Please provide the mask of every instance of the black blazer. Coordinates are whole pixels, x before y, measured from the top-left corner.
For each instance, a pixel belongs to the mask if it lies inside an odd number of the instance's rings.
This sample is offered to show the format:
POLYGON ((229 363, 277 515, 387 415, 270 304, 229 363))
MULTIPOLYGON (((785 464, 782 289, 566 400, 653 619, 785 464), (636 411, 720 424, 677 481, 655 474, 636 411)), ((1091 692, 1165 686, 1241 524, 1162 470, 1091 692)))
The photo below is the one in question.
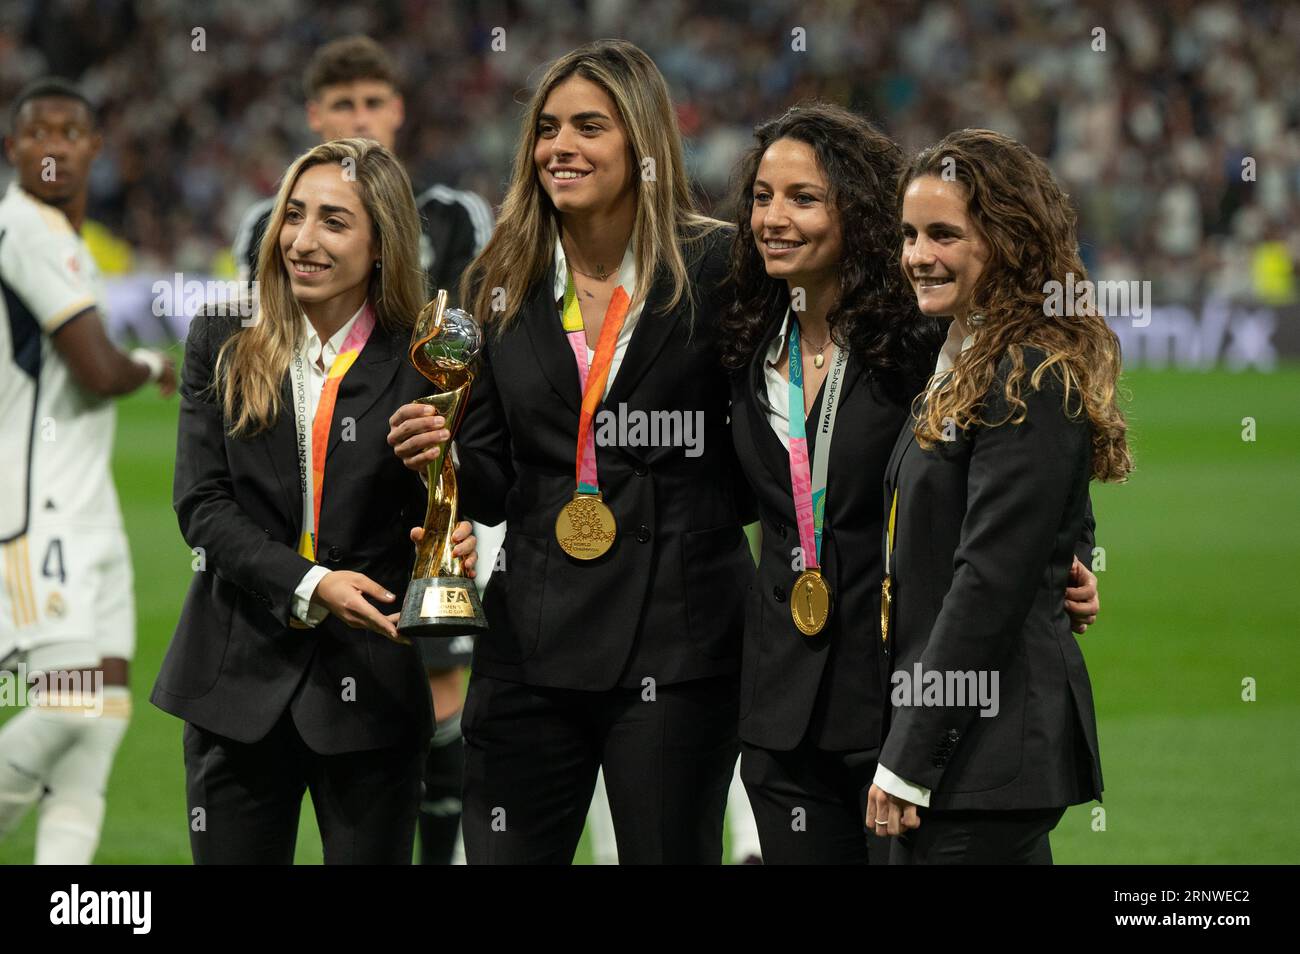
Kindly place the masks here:
POLYGON ((728 434, 729 384, 716 352, 717 288, 725 273, 728 233, 723 229, 684 249, 696 304, 693 322, 689 295, 666 315, 661 310, 669 291, 665 273, 657 277, 602 410, 635 412, 676 411, 703 416, 703 452, 691 458, 681 447, 596 446, 600 488, 617 521, 618 535, 609 553, 592 562, 574 560, 559 547, 554 530, 557 513, 573 497, 580 398, 578 372, 553 297, 553 268, 528 290, 522 310, 503 334, 490 329, 457 442, 461 497, 468 517, 488 525, 507 520, 503 565, 494 570, 483 599, 490 630, 476 639, 473 667, 480 673, 535 685, 591 690, 640 685, 647 676, 663 684, 737 672, 743 621, 743 596, 754 568, 741 527, 752 510, 728 434))
MULTIPOLYGON (((767 330, 748 366, 733 377, 733 437, 739 460, 756 496, 762 527, 762 545, 756 584, 748 597, 742 670, 740 735, 746 742, 775 750, 791 750, 807 735, 813 743, 826 750, 876 749, 882 741, 888 664, 883 653, 878 622, 882 567, 880 489, 887 461, 907 412, 852 355, 847 362, 830 456, 821 562, 832 596, 832 612, 825 628, 815 637, 802 636, 792 621, 788 599, 794 577, 792 549, 799 546, 787 451, 768 422, 763 362, 784 314, 784 307, 770 315, 767 330)), ((810 459, 815 448, 825 386, 807 420, 810 459)))
MULTIPOLYGON (((931 808, 1004 810, 1059 807, 1100 798, 1102 786, 1092 694, 1084 660, 1062 604, 1062 593, 1081 536, 1091 546, 1087 521, 1091 430, 1086 418, 1070 421, 1063 410, 1061 384, 1050 370, 1036 393, 1027 378, 1046 356, 1040 351, 1025 347, 1024 423, 973 429, 923 452, 908 427, 901 433, 887 472, 885 500, 899 487, 891 632, 894 668, 911 676, 918 661, 925 672, 998 671, 1000 711, 992 718, 979 716, 977 707, 896 705, 880 762, 902 778, 932 789, 931 808)), ((987 417, 1000 420, 1006 409, 1002 379, 1011 363, 1005 358, 986 399, 987 417)))
MULTIPOLYGON (((289 628, 293 591, 312 564, 296 552, 302 510, 288 374, 282 389, 283 409, 273 428, 248 440, 228 437, 217 397, 208 388, 217 351, 235 329, 238 318, 199 316, 191 323, 183 369, 174 494, 181 533, 192 548, 202 548, 207 570, 196 572, 150 700, 160 708, 201 727, 242 742, 256 742, 270 730, 288 706, 303 740, 317 753, 332 754, 428 742, 433 728, 430 695, 416 649, 347 626, 331 615, 312 630, 289 628)), ((423 521, 426 494, 418 477, 403 466, 386 442, 389 415, 400 405, 432 390, 405 358, 406 334, 389 334, 379 325, 340 386, 327 455, 318 560, 325 567, 363 572, 396 595, 399 608, 415 560, 408 530, 423 521), (354 440, 342 440, 346 419, 355 421, 354 440)))

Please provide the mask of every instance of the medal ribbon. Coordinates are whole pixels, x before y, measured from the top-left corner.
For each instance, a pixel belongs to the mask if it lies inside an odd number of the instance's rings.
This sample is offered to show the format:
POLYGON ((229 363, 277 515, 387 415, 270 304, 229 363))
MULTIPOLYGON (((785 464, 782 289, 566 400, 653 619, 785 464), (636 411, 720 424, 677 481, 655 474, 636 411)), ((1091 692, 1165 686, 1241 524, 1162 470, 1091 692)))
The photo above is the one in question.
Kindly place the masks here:
POLYGON ((294 365, 296 381, 299 436, 298 446, 300 473, 303 479, 303 528, 298 553, 314 562, 318 548, 320 515, 329 435, 339 388, 343 379, 365 346, 375 326, 375 316, 368 302, 353 325, 341 348, 328 369, 309 434, 305 433, 306 407, 306 382, 301 353, 295 356, 294 365), (306 465, 308 454, 312 462, 309 470, 306 465))
POLYGON ((898 502, 898 491, 896 487, 893 493, 888 525, 886 550, 885 555, 885 577, 890 576, 891 572, 892 553, 894 548, 894 540, 897 508, 898 502))
POLYGON ((826 385, 817 441, 810 473, 805 421, 802 361, 798 321, 791 315, 789 350, 789 398, 788 431, 791 482, 800 542, 806 569, 820 569, 820 552, 824 525, 828 462, 832 435, 839 405, 839 393, 847 360, 847 351, 834 345, 834 357, 826 385))
POLYGON ((577 363, 582 397, 575 467, 577 488, 580 493, 594 494, 599 492, 594 437, 590 425, 596 409, 603 398, 618 339, 629 310, 630 298, 621 285, 615 288, 606 312, 590 369, 588 363, 585 329, 571 269, 569 270, 562 313, 562 325, 577 363))

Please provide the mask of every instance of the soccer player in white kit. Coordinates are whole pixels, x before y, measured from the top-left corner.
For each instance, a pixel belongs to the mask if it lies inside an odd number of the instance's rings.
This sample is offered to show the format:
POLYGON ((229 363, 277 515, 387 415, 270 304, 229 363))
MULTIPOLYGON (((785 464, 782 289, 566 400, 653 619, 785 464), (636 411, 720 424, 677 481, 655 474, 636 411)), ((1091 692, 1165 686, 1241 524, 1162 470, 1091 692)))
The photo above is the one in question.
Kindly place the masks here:
POLYGON ((74 85, 53 78, 28 85, 13 102, 4 153, 17 174, 0 201, 0 445, 5 449, 0 471, 0 668, 16 672, 27 690, 27 707, 0 727, 0 839, 17 826, 31 805, 39 804, 36 864, 89 864, 94 857, 104 816, 104 794, 112 762, 129 720, 128 664, 134 650, 135 624, 130 557, 110 468, 115 418, 113 399, 154 380, 165 396, 175 391, 175 371, 165 354, 139 349, 128 355, 109 341, 103 326, 98 272, 79 230, 85 216, 89 169, 101 146, 92 107, 74 85))

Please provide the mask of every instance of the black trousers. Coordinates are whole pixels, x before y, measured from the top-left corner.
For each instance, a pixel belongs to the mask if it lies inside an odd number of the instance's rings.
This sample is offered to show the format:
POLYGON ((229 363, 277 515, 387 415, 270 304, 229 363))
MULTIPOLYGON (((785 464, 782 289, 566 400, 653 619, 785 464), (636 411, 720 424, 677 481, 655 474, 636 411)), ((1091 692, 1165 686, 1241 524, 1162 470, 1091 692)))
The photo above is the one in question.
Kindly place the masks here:
POLYGON ((723 815, 738 748, 738 677, 728 676, 655 687, 652 700, 644 689, 620 688, 597 692, 529 686, 473 673, 461 722, 466 754, 462 821, 466 859, 471 864, 571 864, 588 810, 598 770, 602 765, 620 860, 624 864, 717 864, 721 863, 723 815))
POLYGON ((888 841, 867 831, 865 824, 866 800, 876 768, 878 750, 840 752, 823 750, 805 740, 792 751, 777 751, 742 743, 741 775, 753 810, 765 864, 886 864, 888 857, 888 841))
POLYGON ((890 858, 890 864, 935 865, 999 864, 1006 865, 1052 864, 1049 834, 1059 822, 1065 811, 1064 807, 1047 809, 995 811, 919 809, 920 827, 895 839, 890 858))
POLYGON ((195 864, 292 864, 303 793, 310 791, 322 839, 325 864, 411 864, 425 748, 392 748, 323 756, 306 747, 287 709, 270 733, 257 743, 241 743, 186 722, 183 739, 191 846, 195 864))

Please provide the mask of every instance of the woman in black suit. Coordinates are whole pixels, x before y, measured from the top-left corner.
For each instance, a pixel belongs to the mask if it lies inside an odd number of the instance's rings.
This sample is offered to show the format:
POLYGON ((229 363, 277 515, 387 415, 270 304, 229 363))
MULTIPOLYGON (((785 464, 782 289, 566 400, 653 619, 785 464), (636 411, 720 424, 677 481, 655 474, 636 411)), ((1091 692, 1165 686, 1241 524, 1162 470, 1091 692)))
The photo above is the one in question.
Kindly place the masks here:
POLYGON ((1086 301, 1062 303, 1059 292, 1070 274, 1082 290, 1087 276, 1078 254, 1073 211, 1044 163, 1016 141, 988 130, 962 130, 919 154, 899 182, 903 236, 901 267, 924 315, 951 319, 931 386, 917 401, 916 420, 900 436, 888 469, 885 492, 895 513, 885 537, 890 610, 887 636, 893 662, 892 720, 868 804, 867 823, 900 838, 890 857, 894 863, 1051 863, 1048 835, 1068 806, 1101 797, 1102 785, 1091 689, 1084 661, 1059 600, 1087 515, 1089 479, 1123 480, 1131 469, 1124 417, 1114 398, 1120 368, 1119 343, 1106 322, 1086 301))
MULTIPOLYGON (((723 224, 696 214, 685 176, 680 138, 665 81, 645 53, 623 41, 600 41, 574 51, 551 65, 530 101, 510 184, 493 239, 468 271, 462 296, 488 327, 483 362, 455 446, 465 512, 480 523, 508 522, 503 563, 496 566, 483 600, 490 631, 477 639, 463 723, 466 751, 463 826, 469 863, 570 862, 579 838, 599 767, 603 768, 621 862, 719 863, 723 810, 736 756, 736 700, 743 598, 753 567, 742 529, 749 507, 727 430, 729 390, 716 353, 718 310, 710 295, 725 274, 727 236, 723 224)), ((423 468, 438 433, 418 406, 394 414, 390 441, 409 467, 423 468)))
MULTIPOLYGON (((423 762, 433 727, 429 692, 415 648, 397 640, 396 619, 371 603, 398 608, 414 562, 408 529, 422 522, 426 496, 419 480, 395 461, 385 442, 388 413, 430 389, 404 356, 410 328, 424 297, 417 214, 407 176, 389 151, 369 140, 347 139, 320 145, 296 160, 284 177, 260 252, 258 313, 252 322, 213 308, 195 317, 187 337, 173 498, 183 536, 195 552, 195 576, 150 700, 185 721, 184 746, 192 849, 196 863, 291 863, 303 791, 311 790, 327 862, 410 864, 423 762)), ((473 565, 469 523, 460 524, 458 549, 473 565)))
MULTIPOLYGON (((725 364, 734 370, 732 433, 738 456, 757 497, 763 533, 757 584, 749 594, 740 701, 741 773, 754 808, 766 863, 863 863, 884 860, 888 843, 869 844, 862 822, 884 728, 889 662, 879 634, 881 486, 887 460, 912 399, 927 379, 943 333, 937 321, 922 319, 895 263, 899 232, 893 194, 904 161, 900 148, 864 120, 836 106, 815 104, 796 108, 757 129, 755 145, 738 167, 736 202, 739 228, 732 252, 733 299, 724 318, 725 364), (810 566, 830 596, 823 619, 808 615, 810 566), (825 455, 823 480, 818 478, 820 455, 825 455)), ((1095 598, 1095 578, 1081 567, 1074 599, 1086 604, 1095 598)), ((1091 609, 1078 605, 1082 626, 1091 609)))

